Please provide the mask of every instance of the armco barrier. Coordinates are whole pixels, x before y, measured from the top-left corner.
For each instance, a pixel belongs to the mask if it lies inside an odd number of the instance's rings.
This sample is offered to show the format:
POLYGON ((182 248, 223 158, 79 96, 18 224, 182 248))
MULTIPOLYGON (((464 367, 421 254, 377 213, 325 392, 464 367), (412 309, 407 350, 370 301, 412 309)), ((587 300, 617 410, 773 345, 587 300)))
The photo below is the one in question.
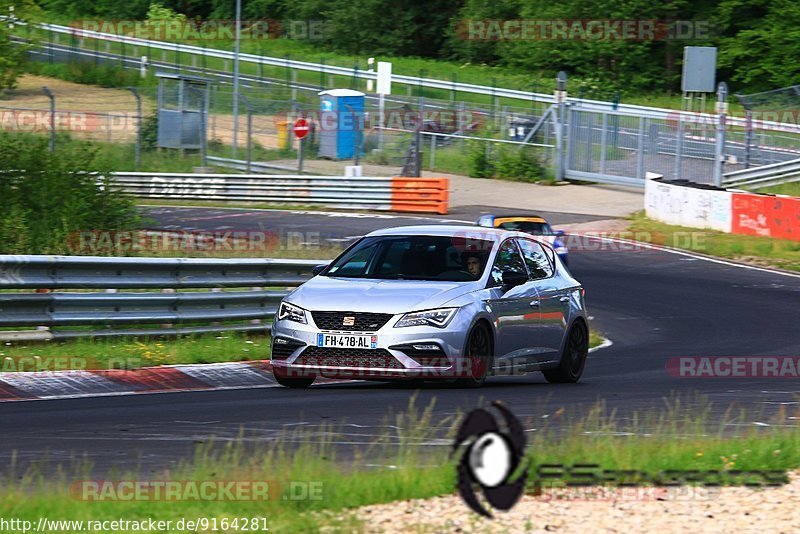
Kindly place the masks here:
POLYGON ((738 234, 753 235, 800 241, 800 199, 793 197, 765 195, 735 192, 732 201, 733 223, 732 232, 738 234))
POLYGON ((323 261, 270 259, 199 259, 68 256, 18 256, 0 255, 0 291, 0 312, 0 327, 53 327, 57 330, 0 331, 0 340, 13 339, 22 340, 124 335, 177 335, 191 333, 230 331, 269 331, 271 320, 281 299, 288 294, 287 288, 297 286, 312 277, 311 268, 323 261), (71 329, 67 327, 84 327, 94 325, 96 329, 71 329), (46 293, 18 291, 48 289, 46 293), (95 291, 62 291, 66 289, 95 291), (153 288, 161 291, 141 291, 153 288))
POLYGON ((659 178, 647 179, 645 191, 645 209, 648 217, 669 224, 696 228, 713 229, 728 233, 758 236, 800 241, 800 198, 778 195, 769 195, 746 192, 711 189, 686 182, 663 181, 659 178))
POLYGON ((360 209, 447 214, 449 184, 447 179, 435 178, 345 177, 292 175, 200 174, 131 172, 120 172, 114 174, 114 183, 122 192, 144 198, 235 201, 245 201, 327 206, 345 209, 360 209))

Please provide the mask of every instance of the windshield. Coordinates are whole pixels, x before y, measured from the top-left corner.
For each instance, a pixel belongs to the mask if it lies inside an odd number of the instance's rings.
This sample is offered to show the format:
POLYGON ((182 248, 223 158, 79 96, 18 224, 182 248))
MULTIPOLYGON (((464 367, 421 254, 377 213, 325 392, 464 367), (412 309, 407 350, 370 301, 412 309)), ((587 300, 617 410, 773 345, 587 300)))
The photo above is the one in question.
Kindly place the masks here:
POLYGON ((332 263, 323 274, 327 276, 354 278, 426 280, 433 281, 472 281, 480 279, 484 271, 493 242, 488 240, 471 239, 466 242, 450 236, 377 236, 364 238, 332 263))
POLYGON ((530 221, 515 221, 511 222, 504 222, 498 225, 499 228, 512 231, 518 231, 535 235, 553 235, 553 232, 548 223, 544 222, 530 221))

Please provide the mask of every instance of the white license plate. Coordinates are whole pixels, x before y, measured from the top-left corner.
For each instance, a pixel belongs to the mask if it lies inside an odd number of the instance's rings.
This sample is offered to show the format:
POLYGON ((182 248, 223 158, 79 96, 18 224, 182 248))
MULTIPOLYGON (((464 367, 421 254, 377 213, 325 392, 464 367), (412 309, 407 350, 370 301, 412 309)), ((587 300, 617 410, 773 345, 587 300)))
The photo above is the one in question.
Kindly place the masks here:
POLYGON ((318 333, 317 342, 317 347, 336 348, 374 349, 377 348, 377 335, 350 335, 330 334, 318 333))

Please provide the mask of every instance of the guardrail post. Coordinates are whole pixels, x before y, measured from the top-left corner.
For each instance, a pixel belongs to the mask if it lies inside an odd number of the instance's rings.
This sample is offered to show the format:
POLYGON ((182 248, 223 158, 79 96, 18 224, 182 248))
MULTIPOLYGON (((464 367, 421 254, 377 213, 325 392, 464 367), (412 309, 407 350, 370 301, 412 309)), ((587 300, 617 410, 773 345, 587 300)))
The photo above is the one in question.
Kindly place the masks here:
POLYGON ((718 83, 717 95, 718 99, 717 104, 717 132, 715 145, 714 178, 714 185, 718 187, 722 187, 722 179, 724 160, 726 125, 726 118, 728 110, 727 97, 728 88, 725 82, 718 83))
POLYGON ((50 127, 49 152, 53 152, 55 148, 55 98, 53 93, 49 90, 47 86, 43 86, 42 89, 43 93, 49 98, 50 102, 50 127))

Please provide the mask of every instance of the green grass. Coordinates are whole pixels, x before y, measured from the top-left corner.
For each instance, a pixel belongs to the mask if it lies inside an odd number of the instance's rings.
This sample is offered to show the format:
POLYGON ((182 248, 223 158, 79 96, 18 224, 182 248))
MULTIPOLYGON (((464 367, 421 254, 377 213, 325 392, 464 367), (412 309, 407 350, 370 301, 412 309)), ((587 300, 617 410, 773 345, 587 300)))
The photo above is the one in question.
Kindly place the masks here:
MULTIPOLYGON (((273 441, 254 440, 242 429, 239 440, 220 444, 208 440, 197 446, 195 457, 164 473, 112 473, 103 480, 244 481, 271 481, 269 501, 221 500, 163 502, 107 500, 93 502, 79 499, 80 492, 69 493, 70 484, 91 478, 88 464, 76 458, 72 468, 47 477, 37 467, 9 474, 0 488, 0 515, 38 522, 38 518, 82 520, 154 518, 158 519, 264 517, 271 532, 318 532, 326 528, 356 532, 365 526, 351 513, 359 506, 455 493, 455 463, 459 456, 450 456, 450 441, 463 414, 443 416, 434 410, 434 403, 420 409, 412 396, 408 409, 396 414, 389 412, 385 420, 387 430, 364 445, 352 445, 353 456, 341 457, 333 445, 343 430, 329 424, 315 429, 312 435, 289 431, 273 441), (317 487, 316 499, 291 498, 290 487, 317 487), (367 468, 366 463, 395 466, 391 468, 367 468), (438 439, 443 446, 420 446, 438 439)), ((800 431, 792 427, 727 426, 746 420, 730 409, 721 419, 711 420, 710 404, 700 399, 690 405, 671 398, 658 410, 638 412, 623 422, 600 402, 581 417, 573 417, 564 407, 551 412, 531 407, 537 415, 528 417, 522 424, 537 431, 526 433, 529 466, 528 493, 547 482, 537 475, 544 464, 594 464, 605 470, 631 470, 645 474, 639 480, 659 477, 664 470, 692 470, 711 471, 710 480, 737 485, 749 480, 733 471, 769 470, 783 472, 800 467, 800 431)), ((785 424, 788 416, 784 409, 770 421, 785 424)), ((561 476, 562 483, 576 482, 575 477, 561 476)), ((625 481, 638 479, 631 475, 625 481)))
POLYGON ((788 183, 770 187, 759 189, 758 192, 767 193, 779 194, 800 197, 800 181, 795 181, 797 182, 788 183))
POLYGON ((589 348, 594 348, 599 346, 605 341, 605 337, 594 329, 590 329, 589 348))
POLYGON ((789 270, 800 271, 800 242, 762 237, 730 234, 716 231, 669 225, 647 218, 641 211, 632 216, 628 230, 632 233, 629 238, 691 251, 718 257, 731 259, 766 266, 770 266, 789 270))
MULTIPOLYGON (((98 370, 119 368, 130 369, 159 365, 196 364, 270 359, 270 336, 251 333, 222 332, 224 333, 191 335, 170 339, 148 338, 79 338, 74 340, 39 342, 6 342, 0 345, 0 372, 53 371, 72 369, 98 370)), ((599 346, 605 339, 593 329, 590 334, 590 347, 599 346)))
POLYGON ((85 369, 94 370, 120 368, 135 368, 160 365, 208 363, 268 359, 270 352, 270 338, 265 335, 235 333, 226 333, 193 335, 174 339, 122 338, 81 338, 74 340, 42 342, 6 342, 0 345, 0 371, 9 372, 45 370, 50 371, 70 369, 85 369))

